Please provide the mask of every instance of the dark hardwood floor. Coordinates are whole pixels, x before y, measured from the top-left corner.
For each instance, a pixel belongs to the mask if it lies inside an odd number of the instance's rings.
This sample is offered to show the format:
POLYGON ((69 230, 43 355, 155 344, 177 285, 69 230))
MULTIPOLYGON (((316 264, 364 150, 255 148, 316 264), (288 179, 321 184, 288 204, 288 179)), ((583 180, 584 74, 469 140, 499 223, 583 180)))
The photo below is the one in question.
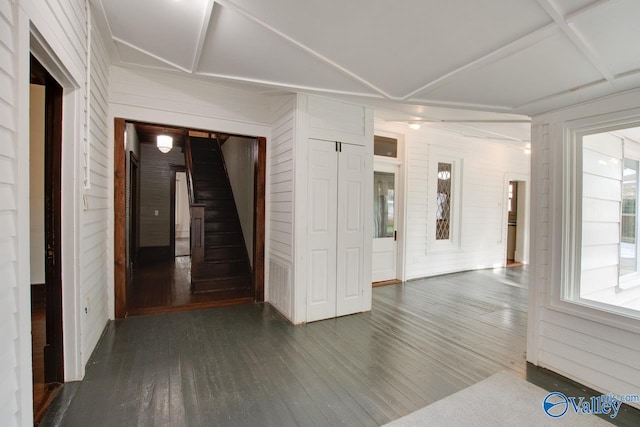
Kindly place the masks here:
POLYGON ((187 256, 175 257, 175 262, 168 261, 158 262, 146 262, 142 263, 134 269, 132 284, 129 286, 127 302, 128 316, 152 314, 215 307, 253 302, 253 298, 247 298, 245 293, 228 292, 223 294, 219 292, 205 292, 193 293, 190 288, 191 280, 191 259, 187 256))
POLYGON ((183 425, 194 426, 380 425, 400 417, 465 388, 499 371, 509 370, 524 378, 526 372, 525 345, 527 310, 527 273, 524 267, 454 274, 373 289, 373 311, 294 327, 266 303, 129 318, 110 323, 87 368, 85 380, 78 385, 74 398, 58 407, 69 407, 66 411, 46 415, 45 421, 52 425, 59 419, 64 426, 183 425))
POLYGON ((46 342, 46 301, 44 285, 32 285, 31 315, 32 341, 32 374, 33 396, 34 425, 41 420, 52 401, 55 397, 59 388, 61 387, 61 383, 45 383, 44 362, 44 349, 46 342))

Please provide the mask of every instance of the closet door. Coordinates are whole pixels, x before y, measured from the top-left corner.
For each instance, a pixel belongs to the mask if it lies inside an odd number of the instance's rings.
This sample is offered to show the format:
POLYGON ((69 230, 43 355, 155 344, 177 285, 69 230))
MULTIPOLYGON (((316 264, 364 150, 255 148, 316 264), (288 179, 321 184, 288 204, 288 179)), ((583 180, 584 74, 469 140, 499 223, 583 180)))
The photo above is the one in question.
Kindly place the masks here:
MULTIPOLYGON (((338 159, 337 251, 337 316, 361 312, 363 307, 364 289, 363 277, 365 233, 364 226, 365 191, 372 191, 368 186, 365 190, 365 159, 366 151, 364 147, 342 143, 338 159)), ((370 239, 371 235, 365 236, 370 239)))
POLYGON ((308 280, 307 297, 307 321, 311 321, 336 317, 336 262, 338 194, 338 154, 335 143, 331 142, 309 139, 308 152, 308 253, 307 276, 308 280))

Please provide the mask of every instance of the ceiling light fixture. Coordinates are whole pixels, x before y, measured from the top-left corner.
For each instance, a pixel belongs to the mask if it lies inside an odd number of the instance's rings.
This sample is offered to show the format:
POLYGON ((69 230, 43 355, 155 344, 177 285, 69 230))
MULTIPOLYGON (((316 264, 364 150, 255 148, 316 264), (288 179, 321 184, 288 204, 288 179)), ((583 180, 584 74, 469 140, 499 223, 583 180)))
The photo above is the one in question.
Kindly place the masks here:
POLYGON ((409 128, 416 130, 420 129, 421 125, 420 123, 414 122, 409 122, 409 128))
POLYGON ((172 150, 173 144, 173 138, 170 136, 166 135, 162 134, 164 135, 158 135, 157 138, 157 147, 161 152, 166 154, 167 153, 172 150))

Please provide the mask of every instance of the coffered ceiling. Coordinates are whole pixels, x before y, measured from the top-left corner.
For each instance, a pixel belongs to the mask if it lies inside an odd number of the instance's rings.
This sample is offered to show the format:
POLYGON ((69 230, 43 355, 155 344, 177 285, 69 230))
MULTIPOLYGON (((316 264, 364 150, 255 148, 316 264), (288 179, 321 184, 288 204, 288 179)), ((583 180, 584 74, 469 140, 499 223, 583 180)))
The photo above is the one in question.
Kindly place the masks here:
POLYGON ((491 133, 491 120, 518 121, 527 116, 640 86, 640 1, 636 0, 328 0, 94 0, 99 18, 112 40, 111 50, 113 62, 119 65, 167 70, 225 81, 257 84, 270 90, 315 92, 355 98, 378 106, 385 119, 450 120, 453 116, 473 128, 472 115, 449 114, 451 108, 501 113, 484 119, 491 133))

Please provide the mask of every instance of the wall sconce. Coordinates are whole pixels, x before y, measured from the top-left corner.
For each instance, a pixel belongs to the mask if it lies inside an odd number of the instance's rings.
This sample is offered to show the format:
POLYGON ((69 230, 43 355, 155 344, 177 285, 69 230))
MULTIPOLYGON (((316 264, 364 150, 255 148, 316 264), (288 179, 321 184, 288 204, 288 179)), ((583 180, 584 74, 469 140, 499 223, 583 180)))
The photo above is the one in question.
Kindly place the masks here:
POLYGON ((158 135, 157 138, 157 147, 161 152, 166 154, 167 153, 172 150, 173 144, 173 139, 171 136, 165 135, 158 135))

